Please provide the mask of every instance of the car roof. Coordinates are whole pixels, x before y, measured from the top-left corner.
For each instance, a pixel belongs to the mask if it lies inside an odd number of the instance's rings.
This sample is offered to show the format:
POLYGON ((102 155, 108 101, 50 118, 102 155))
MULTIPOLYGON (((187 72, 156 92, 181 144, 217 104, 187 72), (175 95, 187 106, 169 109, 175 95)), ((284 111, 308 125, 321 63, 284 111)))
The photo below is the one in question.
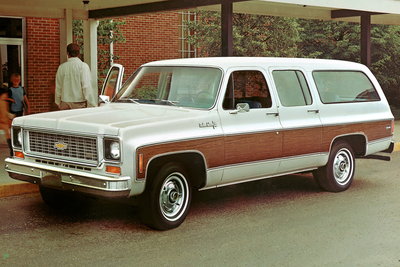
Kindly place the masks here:
POLYGON ((223 69, 226 69, 234 67, 255 67, 259 66, 264 67, 301 67, 305 69, 356 69, 360 70, 366 68, 363 64, 340 60, 322 59, 298 58, 289 58, 267 57, 205 57, 203 58, 196 58, 174 59, 150 62, 143 65, 144 66, 183 66, 206 67, 215 67, 223 69))

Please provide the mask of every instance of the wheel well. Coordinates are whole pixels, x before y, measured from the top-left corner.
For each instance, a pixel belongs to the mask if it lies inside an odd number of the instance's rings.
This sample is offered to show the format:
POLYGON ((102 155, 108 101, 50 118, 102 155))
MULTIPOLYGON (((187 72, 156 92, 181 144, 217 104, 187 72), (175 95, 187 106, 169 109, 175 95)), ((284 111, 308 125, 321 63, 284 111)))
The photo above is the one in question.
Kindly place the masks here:
POLYGON ((364 135, 358 134, 356 135, 352 135, 337 137, 332 143, 332 147, 333 145, 333 144, 339 141, 344 141, 349 144, 352 148, 356 157, 361 157, 365 155, 366 151, 366 138, 364 135))
POLYGON ((183 153, 168 155, 161 156, 154 159, 149 163, 147 170, 146 180, 149 178, 154 176, 160 167, 169 162, 174 162, 182 165, 188 175, 193 187, 198 189, 205 186, 206 180, 206 166, 205 161, 203 157, 200 153, 192 152, 185 152, 183 153))

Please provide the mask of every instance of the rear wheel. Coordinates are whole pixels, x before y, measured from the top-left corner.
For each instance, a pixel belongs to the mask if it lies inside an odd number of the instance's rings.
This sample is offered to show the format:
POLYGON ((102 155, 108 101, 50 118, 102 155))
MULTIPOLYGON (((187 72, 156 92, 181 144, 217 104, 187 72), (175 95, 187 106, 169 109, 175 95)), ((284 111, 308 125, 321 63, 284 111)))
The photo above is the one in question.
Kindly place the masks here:
POLYGON ((347 142, 341 141, 337 141, 332 147, 328 162, 326 166, 320 168, 314 172, 314 176, 317 182, 321 188, 327 191, 334 192, 338 192, 343 191, 349 188, 353 180, 354 175, 355 165, 354 153, 352 148, 347 142))
POLYGON ((154 177, 149 177, 149 185, 146 189, 141 204, 141 209, 142 217, 145 223, 152 228, 159 230, 165 230, 177 227, 184 221, 189 210, 192 194, 191 184, 186 172, 183 167, 178 164, 168 163, 162 167, 154 177))

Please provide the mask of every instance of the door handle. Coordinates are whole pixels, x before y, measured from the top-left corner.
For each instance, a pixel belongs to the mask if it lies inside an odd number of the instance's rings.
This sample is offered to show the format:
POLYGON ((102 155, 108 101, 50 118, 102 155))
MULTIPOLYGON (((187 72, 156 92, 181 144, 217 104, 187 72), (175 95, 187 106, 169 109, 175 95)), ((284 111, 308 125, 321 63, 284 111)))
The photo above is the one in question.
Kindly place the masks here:
POLYGON ((276 117, 279 116, 279 112, 267 112, 266 115, 272 115, 276 117))
POLYGON ((319 111, 318 109, 314 109, 306 111, 310 113, 312 112, 317 113, 318 115, 319 111))

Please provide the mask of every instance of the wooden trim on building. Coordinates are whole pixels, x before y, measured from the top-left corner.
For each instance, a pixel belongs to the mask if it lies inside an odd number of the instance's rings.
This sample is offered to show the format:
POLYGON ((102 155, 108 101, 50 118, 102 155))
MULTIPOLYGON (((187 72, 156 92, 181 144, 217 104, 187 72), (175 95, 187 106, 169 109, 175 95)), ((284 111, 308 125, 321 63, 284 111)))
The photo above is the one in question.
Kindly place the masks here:
POLYGON ((128 16, 131 15, 147 13, 155 12, 176 10, 192 8, 203 6, 216 5, 220 5, 223 1, 227 1, 231 3, 236 2, 249 1, 247 0, 168 0, 170 1, 165 1, 142 4, 133 5, 101 9, 93 10, 89 10, 89 18, 98 19, 108 17, 128 16))

